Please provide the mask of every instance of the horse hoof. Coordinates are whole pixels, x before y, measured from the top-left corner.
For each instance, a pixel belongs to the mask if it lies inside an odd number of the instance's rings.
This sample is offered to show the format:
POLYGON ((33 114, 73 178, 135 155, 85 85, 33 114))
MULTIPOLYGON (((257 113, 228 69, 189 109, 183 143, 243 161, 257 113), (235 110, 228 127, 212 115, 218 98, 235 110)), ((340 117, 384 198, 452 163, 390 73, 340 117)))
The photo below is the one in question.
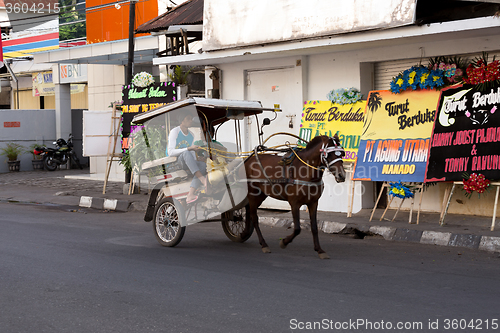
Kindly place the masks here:
POLYGON ((318 254, 320 259, 330 259, 330 256, 326 253, 320 253, 318 254))
POLYGON ((263 253, 271 253, 271 251, 269 247, 263 247, 262 249, 263 253))
POLYGON ((280 243, 280 247, 283 249, 285 249, 287 246, 284 242, 283 238, 282 240, 281 238, 279 245, 280 243))

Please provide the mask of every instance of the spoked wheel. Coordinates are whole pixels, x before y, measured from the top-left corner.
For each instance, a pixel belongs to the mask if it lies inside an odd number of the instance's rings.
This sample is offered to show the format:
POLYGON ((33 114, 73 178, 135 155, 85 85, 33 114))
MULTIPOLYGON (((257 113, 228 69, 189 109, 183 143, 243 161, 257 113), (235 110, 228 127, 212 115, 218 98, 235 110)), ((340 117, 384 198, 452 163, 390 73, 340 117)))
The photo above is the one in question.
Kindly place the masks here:
POLYGON ((222 226, 223 230, 226 235, 231 241, 236 242, 242 243, 249 239, 253 233, 254 227, 250 220, 249 215, 248 205, 240 209, 228 212, 225 212, 222 217, 222 226))
POLYGON ((58 165, 52 156, 46 156, 43 160, 44 167, 49 171, 54 171, 56 170, 58 165))
POLYGON ((184 220, 185 218, 184 211, 181 205, 176 199, 170 198, 162 198, 156 206, 153 221, 153 226, 157 240, 162 246, 173 247, 177 245, 182 239, 185 231, 184 220))

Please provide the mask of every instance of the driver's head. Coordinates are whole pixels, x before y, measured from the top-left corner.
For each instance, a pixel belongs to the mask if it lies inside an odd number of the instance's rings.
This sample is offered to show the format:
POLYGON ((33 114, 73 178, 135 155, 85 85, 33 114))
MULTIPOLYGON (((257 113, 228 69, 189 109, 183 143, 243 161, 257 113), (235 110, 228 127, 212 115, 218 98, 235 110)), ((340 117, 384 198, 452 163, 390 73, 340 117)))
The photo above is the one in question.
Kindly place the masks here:
POLYGON ((190 124, 191 126, 193 120, 193 116, 189 114, 188 114, 184 116, 183 115, 181 122, 181 124, 187 126, 185 127, 190 127, 190 124))
POLYGON ((185 128, 196 127, 196 124, 194 124, 194 118, 192 114, 186 113, 188 114, 184 114, 179 117, 180 122, 180 126, 185 128))

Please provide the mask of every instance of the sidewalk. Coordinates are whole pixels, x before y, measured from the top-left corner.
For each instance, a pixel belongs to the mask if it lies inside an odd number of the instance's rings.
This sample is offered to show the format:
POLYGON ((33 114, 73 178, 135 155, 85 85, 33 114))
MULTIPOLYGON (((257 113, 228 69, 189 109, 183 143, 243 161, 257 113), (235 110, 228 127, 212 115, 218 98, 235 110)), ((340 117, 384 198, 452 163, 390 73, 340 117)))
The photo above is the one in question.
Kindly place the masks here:
MULTIPOLYGON (((350 218, 343 213, 318 212, 319 229, 326 233, 349 234, 362 238, 369 236, 382 237, 387 240, 415 242, 445 246, 463 247, 488 251, 500 252, 500 217, 497 221, 495 231, 490 231, 491 217, 472 216, 447 214, 445 226, 439 226, 439 213, 421 213, 419 225, 408 223, 409 211, 400 211, 394 222, 378 220, 384 211, 380 209, 375 212, 373 220, 369 221, 371 209, 364 209, 350 218)), ((15 172, 0 174, 0 202, 20 202, 77 206, 105 210, 128 211, 145 211, 149 197, 147 191, 147 186, 143 182, 142 194, 123 195, 123 181, 109 180, 106 190, 106 194, 102 194, 104 181, 102 175, 90 175, 87 170, 58 170, 53 172, 43 171, 15 172)), ((279 227, 293 228, 291 212, 268 210, 259 210, 259 219, 262 224, 279 227)), ((308 216, 307 211, 301 211, 301 223, 305 229, 309 229, 308 216)), ((385 217, 389 219, 393 218, 395 210, 389 210, 385 217)), ((416 211, 411 219, 416 222, 416 211)))

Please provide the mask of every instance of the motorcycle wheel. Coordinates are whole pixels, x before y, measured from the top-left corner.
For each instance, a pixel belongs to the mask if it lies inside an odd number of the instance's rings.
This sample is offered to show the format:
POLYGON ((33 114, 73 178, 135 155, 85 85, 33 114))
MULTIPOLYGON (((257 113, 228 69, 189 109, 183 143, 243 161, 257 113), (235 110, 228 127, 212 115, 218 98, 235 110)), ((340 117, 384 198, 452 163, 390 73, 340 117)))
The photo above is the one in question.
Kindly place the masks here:
POLYGON ((49 171, 54 171, 56 170, 58 165, 57 163, 52 156, 46 156, 43 161, 44 167, 49 171))
POLYGON ((79 169, 83 169, 83 167, 82 167, 78 158, 74 152, 72 152, 71 155, 71 157, 73 161, 79 169))

